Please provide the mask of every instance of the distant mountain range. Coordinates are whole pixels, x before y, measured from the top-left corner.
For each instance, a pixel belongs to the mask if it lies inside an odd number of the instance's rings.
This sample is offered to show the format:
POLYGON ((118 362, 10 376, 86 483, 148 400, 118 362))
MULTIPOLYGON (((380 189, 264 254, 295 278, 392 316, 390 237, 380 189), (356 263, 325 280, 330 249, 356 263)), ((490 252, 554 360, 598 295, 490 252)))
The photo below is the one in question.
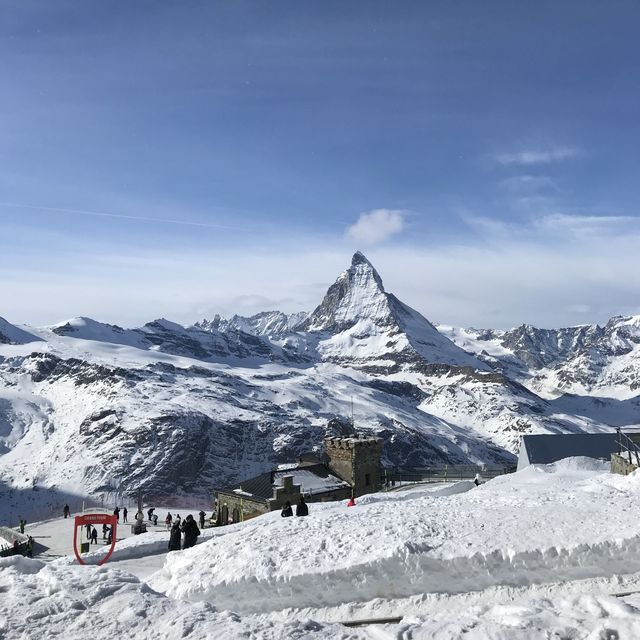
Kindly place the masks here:
POLYGON ((380 275, 359 251, 313 312, 287 315, 277 310, 226 319, 219 316, 185 327, 160 318, 133 330, 78 317, 48 328, 17 327, 0 318, 0 489, 56 491, 94 495, 135 491, 140 485, 148 496, 208 496, 215 486, 226 485, 320 447, 324 435, 348 428, 345 420, 328 425, 330 418, 353 416, 356 430, 384 438, 385 464, 409 467, 439 463, 513 464, 521 434, 610 430, 616 426, 640 425, 640 317, 614 317, 603 327, 593 325, 550 330, 525 325, 508 331, 463 329, 435 325, 384 289, 380 275))

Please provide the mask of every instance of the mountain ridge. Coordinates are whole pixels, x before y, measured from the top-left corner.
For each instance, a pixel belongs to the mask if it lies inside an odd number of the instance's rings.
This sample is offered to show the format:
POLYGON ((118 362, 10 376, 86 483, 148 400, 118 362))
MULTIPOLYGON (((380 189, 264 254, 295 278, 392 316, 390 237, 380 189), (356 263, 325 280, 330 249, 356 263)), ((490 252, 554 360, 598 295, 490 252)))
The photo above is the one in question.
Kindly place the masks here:
POLYGON ((19 488, 36 487, 65 490, 82 485, 91 496, 134 491, 141 486, 150 496, 208 495, 215 486, 228 485, 309 451, 319 450, 332 418, 353 413, 360 432, 384 439, 385 465, 406 466, 452 463, 512 464, 521 434, 597 431, 640 424, 640 323, 637 317, 614 317, 603 327, 584 326, 570 329, 542 330, 526 325, 505 331, 437 327, 385 289, 379 273, 359 251, 312 312, 287 315, 278 311, 199 322, 187 327, 159 318, 133 330, 80 317, 39 329, 20 328, 3 321, 0 332, 8 338, 0 346, 0 485, 19 488))

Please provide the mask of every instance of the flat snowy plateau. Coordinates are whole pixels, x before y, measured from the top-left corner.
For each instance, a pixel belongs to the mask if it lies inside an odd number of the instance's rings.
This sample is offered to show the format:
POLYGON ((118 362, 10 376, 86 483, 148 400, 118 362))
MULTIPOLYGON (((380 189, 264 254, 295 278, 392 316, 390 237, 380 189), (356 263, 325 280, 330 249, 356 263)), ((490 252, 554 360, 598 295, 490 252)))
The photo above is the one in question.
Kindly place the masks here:
MULTIPOLYGON (((350 509, 344 503, 312 504, 309 517, 282 519, 277 512, 232 526, 207 530, 205 539, 193 549, 165 554, 166 531, 121 540, 107 566, 79 566, 68 556, 49 561, 20 558, 0 559, 0 638, 111 638, 115 637, 303 639, 506 639, 631 639, 640 637, 640 597, 627 592, 640 591, 640 473, 624 477, 610 474, 599 462, 574 457, 549 466, 537 466, 475 486, 471 483, 418 487, 366 496, 350 509), (397 617, 399 622, 345 628, 340 622, 397 617)), ((37 533, 39 524, 27 527, 37 533)))

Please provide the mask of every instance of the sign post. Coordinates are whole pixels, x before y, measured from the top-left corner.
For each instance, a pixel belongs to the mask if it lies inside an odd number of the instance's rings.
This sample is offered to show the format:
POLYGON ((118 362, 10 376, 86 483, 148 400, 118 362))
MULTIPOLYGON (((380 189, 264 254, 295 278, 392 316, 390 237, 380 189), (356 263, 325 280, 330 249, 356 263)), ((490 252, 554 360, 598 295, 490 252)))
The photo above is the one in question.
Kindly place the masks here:
POLYGON ((106 525, 111 527, 111 545, 106 555, 98 562, 98 566, 104 564, 110 557, 115 547, 116 542, 117 516, 114 514, 95 513, 93 514, 89 513, 75 516, 74 529, 74 536, 73 543, 75 556, 81 565, 86 564, 78 551, 77 540, 78 527, 81 529, 87 525, 106 525))

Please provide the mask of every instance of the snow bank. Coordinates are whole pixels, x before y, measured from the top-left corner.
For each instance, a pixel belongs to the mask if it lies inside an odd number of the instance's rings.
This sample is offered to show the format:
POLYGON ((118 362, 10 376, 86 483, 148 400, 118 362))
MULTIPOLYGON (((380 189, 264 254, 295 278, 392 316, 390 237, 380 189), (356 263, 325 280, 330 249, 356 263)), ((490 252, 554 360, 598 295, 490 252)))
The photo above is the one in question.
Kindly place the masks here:
POLYGON ((244 620, 231 612, 219 612, 207 603, 190 604, 173 601, 153 591, 135 577, 123 572, 102 567, 63 566, 55 563, 48 564, 19 557, 0 559, 0 638, 86 638, 110 640, 116 637, 165 638, 169 639, 210 637, 219 640, 235 640, 244 637, 278 640, 285 638, 334 638, 338 640, 346 640, 365 637, 350 633, 343 627, 305 622, 277 623, 255 619, 244 620))
MULTIPOLYGON (((192 603, 176 601, 152 590, 133 576, 109 568, 65 566, 14 557, 0 560, 0 638, 80 638, 89 636, 96 640, 110 640, 115 637, 144 637, 201 639, 207 637, 223 640, 250 638, 257 640, 371 640, 375 638, 411 638, 415 640, 458 640, 463 636, 470 640, 546 640, 550 638, 592 639, 640 637, 640 611, 620 600, 600 595, 568 595, 560 597, 545 597, 535 593, 524 593, 517 599, 500 601, 487 597, 470 606, 450 608, 445 598, 437 609, 422 607, 417 600, 414 614, 405 616, 399 624, 351 629, 338 624, 296 619, 278 620, 262 615, 241 616, 229 611, 219 611, 207 602, 192 603)), ((346 610, 345 620, 353 619, 346 610)))
POLYGON ((399 598, 426 592, 458 593, 498 585, 522 585, 640 571, 640 540, 635 519, 626 516, 640 509, 640 477, 614 477, 606 473, 584 470, 584 463, 573 461, 547 468, 501 477, 476 488, 455 494, 473 483, 460 483, 439 493, 419 488, 408 494, 378 494, 361 499, 355 508, 347 508, 342 504, 312 505, 310 517, 283 519, 276 512, 245 523, 227 534, 187 552, 169 556, 162 571, 150 578, 150 585, 177 599, 212 602, 217 606, 243 612, 261 612, 289 607, 334 606, 343 602, 361 602, 377 598, 399 598))
POLYGON ((609 472, 610 468, 610 461, 605 461, 583 456, 576 456, 563 459, 548 465, 531 465, 541 470, 552 473, 559 473, 577 471, 590 471, 609 472))

